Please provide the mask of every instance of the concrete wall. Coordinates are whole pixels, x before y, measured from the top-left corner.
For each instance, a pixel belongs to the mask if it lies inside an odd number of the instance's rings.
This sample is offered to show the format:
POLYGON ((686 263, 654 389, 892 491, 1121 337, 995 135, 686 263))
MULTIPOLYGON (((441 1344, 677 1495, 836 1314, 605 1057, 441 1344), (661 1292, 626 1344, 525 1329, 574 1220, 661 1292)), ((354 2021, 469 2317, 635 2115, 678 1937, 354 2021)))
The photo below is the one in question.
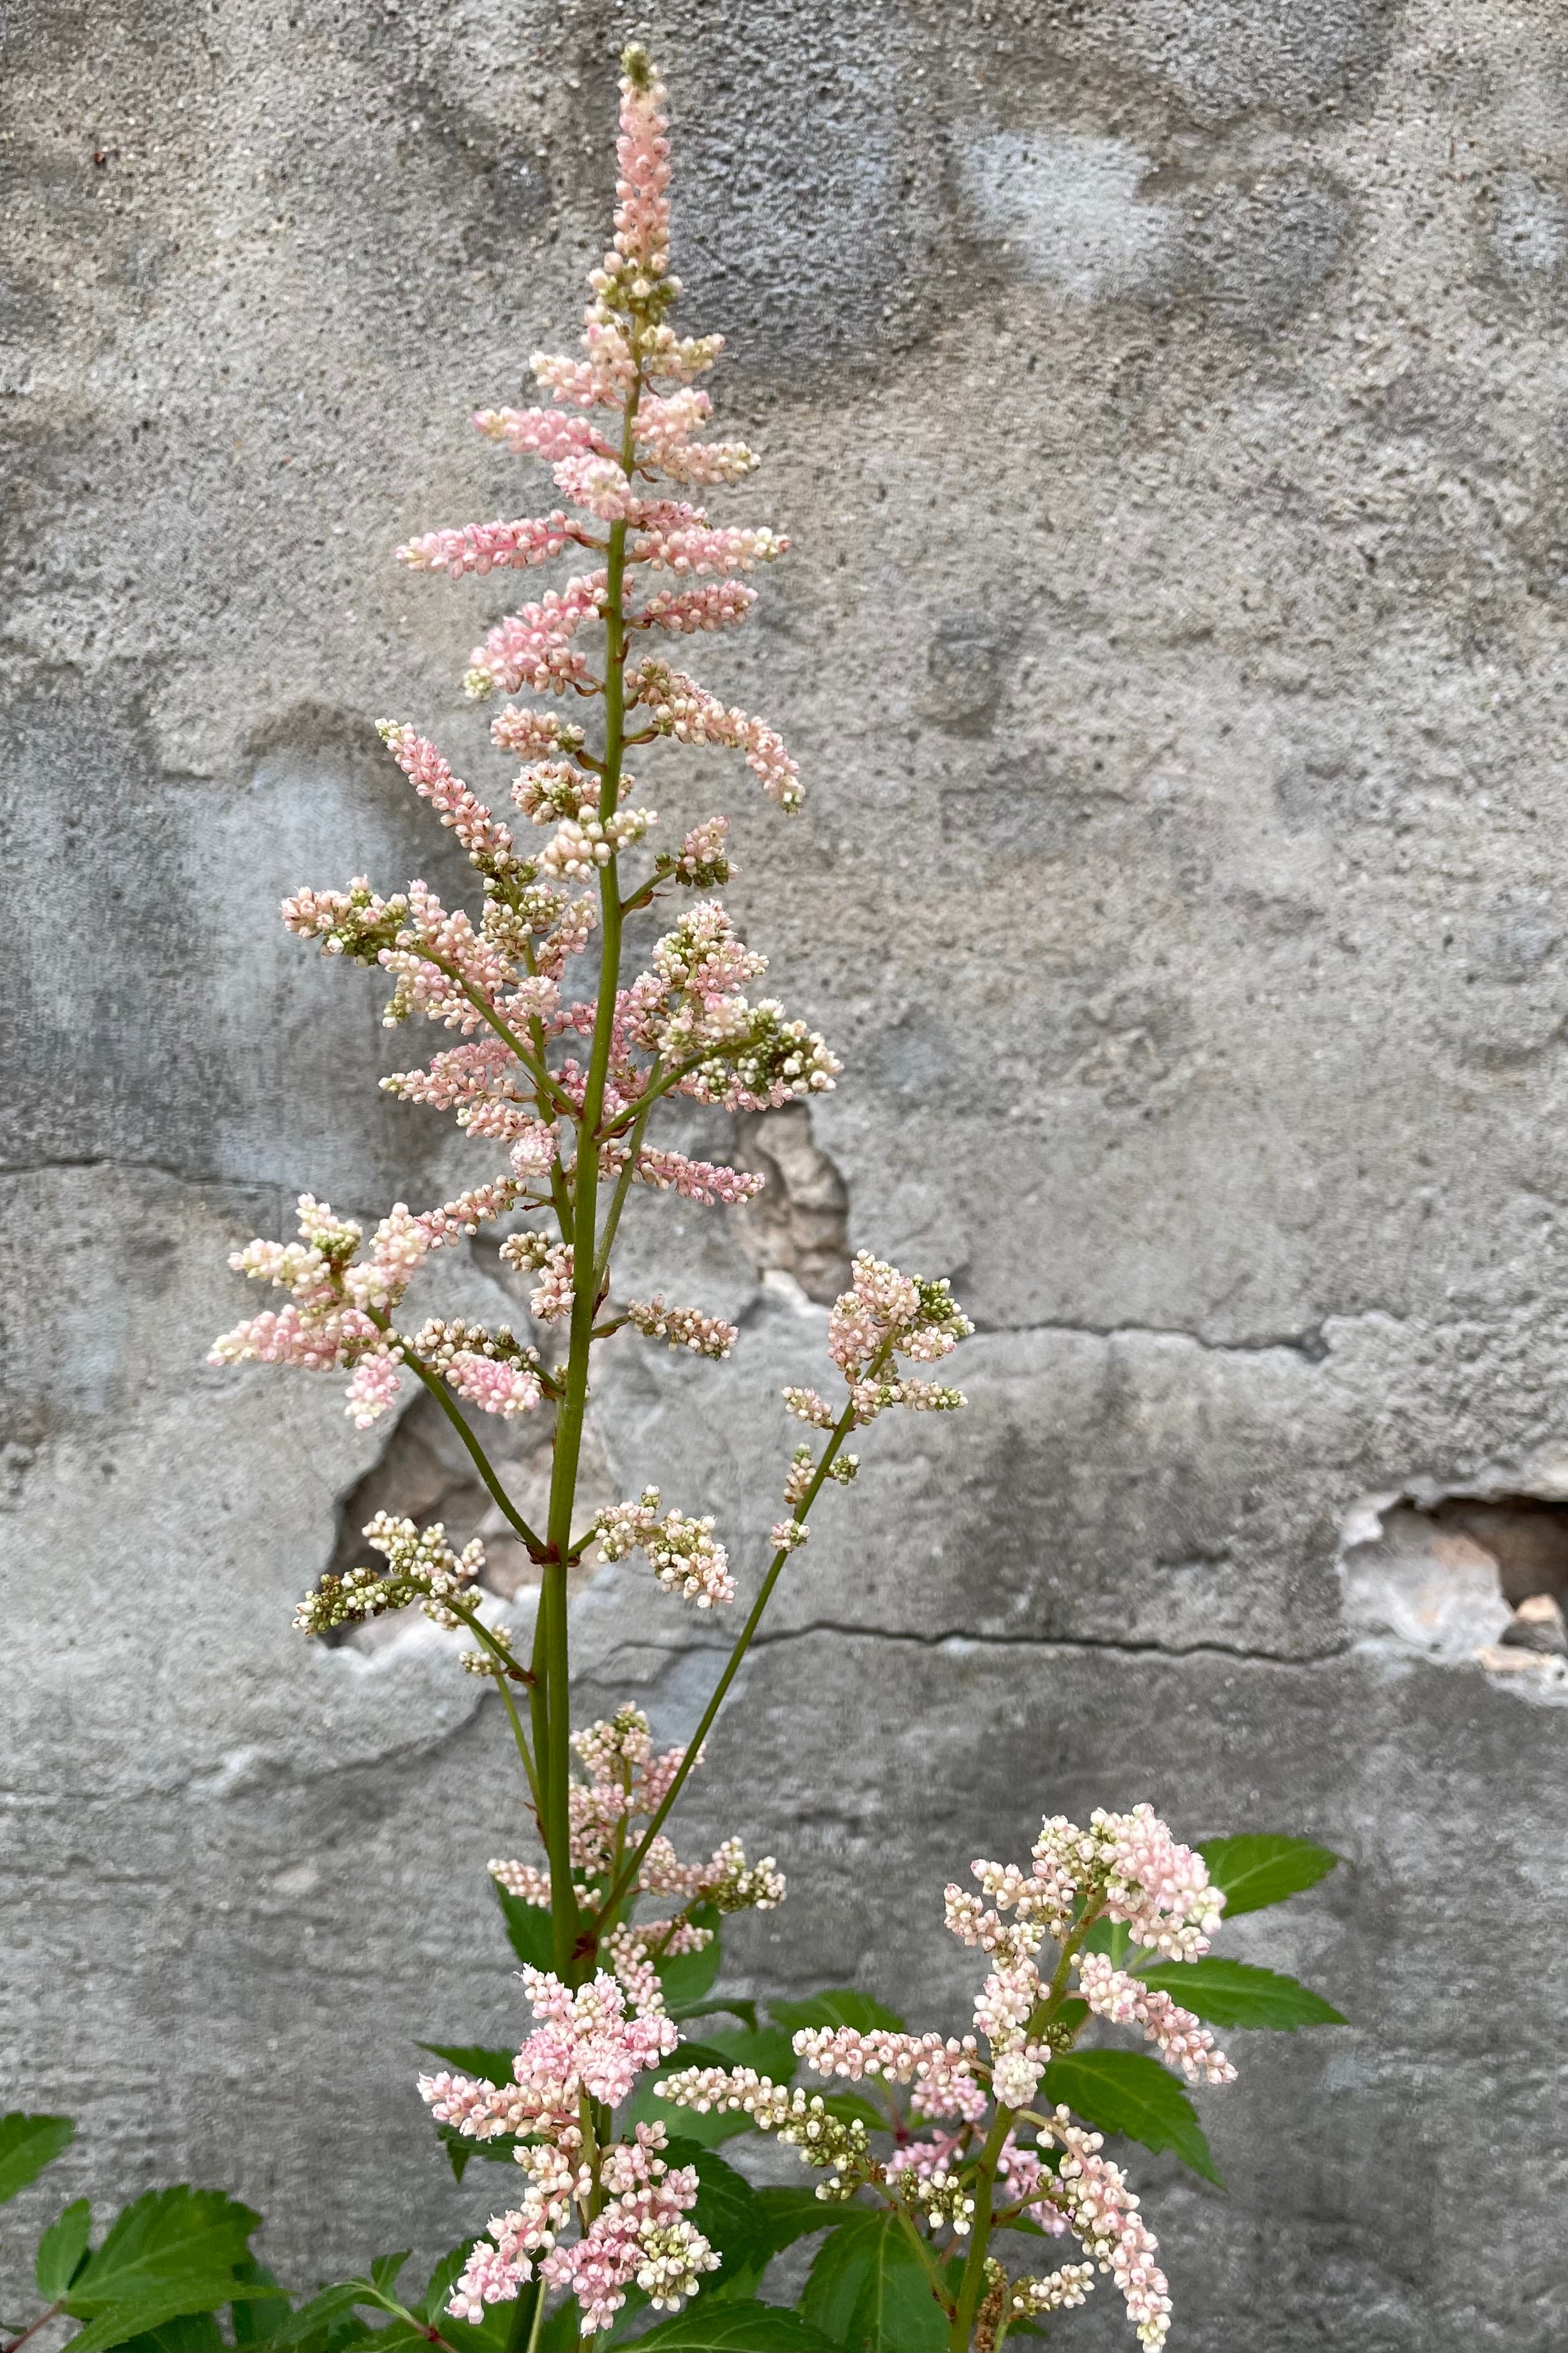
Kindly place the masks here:
MULTIPOLYGON (((411 1433, 358 1435, 310 1382, 201 1362, 208 1335, 244 1311, 225 1251, 306 1185, 353 1211, 425 1199, 477 1164, 451 1130, 374 1092, 419 1047, 376 1027, 376 985, 289 943, 279 892, 304 881, 454 879, 368 723, 384 713, 432 725, 476 781, 504 776, 455 681, 499 598, 408 579, 387 560, 413 527, 531 509, 542 494, 464 424, 474 403, 517 398, 526 354, 570 331, 605 229, 614 50, 630 28, 657 41, 679 114, 678 256, 699 324, 732 333, 724 407, 768 455, 734 512, 791 531, 747 642, 703 647, 698 670, 784 728, 814 789, 788 828, 726 774, 745 875, 731 896, 784 995, 830 1030, 848 1069, 814 1132, 847 1196, 847 1239, 949 1274, 980 1324, 952 1426, 883 1425, 858 1491, 826 1507, 744 1685, 687 1835, 734 1827, 782 1861, 793 1894, 734 1940, 737 1968, 800 1986, 852 1978, 955 2018, 966 1977, 939 1891, 977 1852, 1021 1856, 1041 1811, 1151 1797, 1187 1833, 1288 1828, 1325 1839, 1350 1865, 1289 1912, 1238 1923, 1227 1948, 1302 1970, 1354 2025, 1299 2040, 1235 2038, 1243 2080, 1205 2101, 1226 2199, 1142 2161, 1189 2348, 1560 2347, 1568 2310, 1561 2254, 1564 1688, 1551 1670, 1492 1675, 1343 1609, 1335 1543, 1359 1495, 1458 1491, 1565 1493, 1562 24, 1544 0, 679 0, 651 17, 540 0, 38 0, 12 13, 5 156, 7 417, 15 438, 5 597, 7 2094, 82 2120, 62 2169, 96 2196, 191 2173, 249 2196, 274 2262, 301 2283, 382 2245, 435 2247, 483 2215, 431 2156, 408 2084, 421 2034, 498 2038, 518 2021, 484 1858, 519 1844, 501 1727, 472 1683, 416 1641, 372 1653, 310 1646, 289 1609, 338 1544, 345 1499, 414 1475, 411 1433)), ((616 1356, 603 1393, 595 1473, 718 1512, 752 1574, 790 1433, 772 1393, 819 1356, 825 1317, 752 1235, 645 1204, 631 1249, 677 1294, 737 1312, 745 1344, 722 1372, 647 1351, 616 1356)), ((607 1571, 579 1604, 587 1704, 640 1697, 662 1731, 692 1723, 716 1666, 692 1618, 607 1571)), ((671 811, 710 807, 717 770, 661 772, 671 811)), ((453 1307, 495 1302, 493 1260, 457 1271, 453 1307)), ((1074 2341, 1121 2341, 1108 2297, 1074 2341)))

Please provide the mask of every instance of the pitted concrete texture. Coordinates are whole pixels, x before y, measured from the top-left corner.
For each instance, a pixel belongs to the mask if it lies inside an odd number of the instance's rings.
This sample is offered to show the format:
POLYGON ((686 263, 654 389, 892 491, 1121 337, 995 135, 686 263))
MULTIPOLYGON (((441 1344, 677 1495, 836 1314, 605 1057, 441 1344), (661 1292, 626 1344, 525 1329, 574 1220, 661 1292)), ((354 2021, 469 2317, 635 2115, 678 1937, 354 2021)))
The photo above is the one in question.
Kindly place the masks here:
MULTIPOLYGON (((822 1377, 826 1267, 862 1245, 946 1275, 974 1314, 969 1415, 889 1420, 830 1494, 693 1796, 687 1841, 736 1829, 790 1873, 789 1903, 739 1926, 735 1967, 761 1984, 886 1987, 921 2022, 961 2024, 968 1974, 939 1896, 977 1852, 1022 1857, 1040 1812, 1150 1798, 1192 1835, 1251 1825, 1321 1836, 1350 1859, 1289 1911, 1237 1923, 1230 1947, 1320 1984, 1344 2030, 1237 2039, 1243 2079, 1204 2098, 1226 2198, 1136 2158, 1192 2352, 1547 2353, 1567 2336, 1556 2010, 1563 2006, 1563 1687, 1410 1628, 1337 1543, 1359 1497, 1566 1496, 1563 29, 1544 0, 217 0, 118 9, 31 0, 7 29, 5 1243, 7 2098, 79 2116, 84 2139, 53 2178, 100 2200, 194 2174, 267 2211, 270 2260, 299 2284, 412 2241, 426 2253, 489 2211, 443 2169, 410 2090, 418 2039, 500 2039, 521 2022, 484 1860, 522 1843, 502 1724, 445 1645, 415 1632, 373 1649, 293 1635, 290 1605, 335 1554, 345 1502, 446 1476, 417 1430, 354 1433, 332 1388, 201 1357, 244 1308, 226 1250, 310 1187, 358 1214, 480 1173, 456 1130, 376 1092, 434 1041, 379 1028, 380 989, 288 941, 283 890, 365 872, 453 889, 467 871, 422 819, 371 731, 405 715, 499 793, 466 651, 506 599, 389 562, 414 528, 535 510, 551 488, 468 428, 474 406, 518 399, 527 353, 571 335, 611 185, 613 55, 629 30, 666 59, 678 109, 677 265, 731 354, 720 404, 768 460, 754 486, 713 502, 792 533, 734 644, 704 641, 691 666, 784 730, 813 789, 793 826, 764 808, 739 764, 649 764, 667 823, 733 807, 741 877, 730 897, 780 992, 843 1052, 843 1089, 771 1155, 795 1207, 763 1225, 644 1198, 628 1219, 626 1285, 732 1314, 743 1327, 722 1369, 627 1335, 595 1401, 595 1478, 712 1511, 753 1581, 795 1430, 775 1398, 822 1377)), ((717 1632, 627 1567, 580 1595, 584 1706, 643 1700, 670 1737, 690 1730, 718 1668, 717 1632)), ((430 1312, 517 1311, 492 1244, 426 1286, 430 1312)), ((1122 2333, 1111 2298, 1073 2317, 1085 2343, 1122 2333)), ((693 1116, 689 1147, 722 1156, 727 1123, 693 1116)))

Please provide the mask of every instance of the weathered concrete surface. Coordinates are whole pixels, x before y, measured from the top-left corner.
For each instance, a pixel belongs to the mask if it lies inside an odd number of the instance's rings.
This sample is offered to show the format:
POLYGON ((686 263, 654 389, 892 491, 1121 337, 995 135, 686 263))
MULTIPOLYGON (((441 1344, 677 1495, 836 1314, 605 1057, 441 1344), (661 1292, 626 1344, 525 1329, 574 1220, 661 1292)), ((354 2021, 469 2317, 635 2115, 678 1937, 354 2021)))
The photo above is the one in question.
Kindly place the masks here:
MULTIPOLYGON (((860 1489, 832 1499, 716 1745, 692 1834, 731 1826, 793 1874, 790 1905, 736 1936, 738 1963, 797 1982, 885 1981, 921 2014, 957 2016, 962 1970, 936 1922, 940 1885, 978 1852, 1021 1853, 1040 1811, 1150 1794, 1185 1829, 1298 1828, 1340 1846, 1354 1866, 1290 1914, 1237 1924, 1237 1949, 1300 1967, 1355 2023, 1297 2043, 1248 2041, 1235 2093, 1205 2100, 1228 2201, 1145 2168, 1186 2335, 1203 2352, 1354 2343, 1367 2353, 1559 2346, 1568 2324, 1559 2253, 1565 1713, 1526 1676, 1427 1662, 1346 1622, 1335 1531, 1357 1495, 1401 1489, 1563 1493, 1563 35, 1532 0, 767 5, 744 12, 674 1, 644 26, 667 57, 681 113, 679 242, 697 322, 733 331, 720 392, 768 470, 735 509, 795 534, 749 640, 693 663, 790 735, 815 797, 792 829, 741 793, 734 895, 784 993, 824 1021, 849 1064, 815 1133, 848 1190, 848 1237, 952 1275, 981 1324, 965 1425, 872 1433, 860 1489)), ((222 1256, 304 1186, 368 1210, 432 1196, 472 1155, 372 1076, 406 1057, 363 978, 322 966, 277 930, 281 889, 356 871, 454 880, 367 723, 416 715, 498 774, 454 681, 497 598, 408 581, 385 560, 411 527, 528 508, 540 493, 468 432, 474 402, 516 397, 523 357, 570 322, 608 188, 610 5, 74 6, 15 11, 6 36, 6 2089, 83 2120, 66 2171, 101 2198, 194 2170, 264 2206, 269 2252, 299 2281, 386 2244, 447 2242, 488 2196, 458 2197, 431 2158, 406 2084, 421 2034, 498 2037, 515 2012, 482 1877, 486 1855, 516 1841, 500 1728, 435 1645, 312 1649, 287 1630, 385 1440, 354 1435, 333 1397, 200 1366, 210 1332, 240 1312, 222 1256)), ((823 1315, 719 1219, 646 1202, 630 1245, 650 1282, 741 1314, 735 1365, 722 1373, 617 1345, 598 1442, 626 1493, 648 1477, 721 1514, 753 1574, 789 1433, 770 1393, 819 1356, 823 1315)), ((717 1663, 623 1571, 578 1607, 590 1698, 646 1697, 663 1729, 690 1725, 717 1663)), ((672 810, 707 807, 715 772, 660 775, 672 810)), ((468 1312, 493 1298, 493 1261, 452 1276, 468 1312)))

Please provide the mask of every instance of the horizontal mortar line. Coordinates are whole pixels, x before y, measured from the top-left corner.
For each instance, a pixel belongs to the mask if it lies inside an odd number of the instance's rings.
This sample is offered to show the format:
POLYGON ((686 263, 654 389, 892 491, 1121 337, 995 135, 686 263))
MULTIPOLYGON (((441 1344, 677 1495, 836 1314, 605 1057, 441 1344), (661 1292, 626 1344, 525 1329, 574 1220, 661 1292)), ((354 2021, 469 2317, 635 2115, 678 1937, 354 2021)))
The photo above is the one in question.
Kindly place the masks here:
POLYGON ((132 1158, 109 1154, 60 1156, 32 1162, 0 1165, 0 1178, 16 1178, 59 1170, 109 1168, 160 1174, 174 1181, 204 1189, 217 1187, 239 1190, 259 1189, 277 1186, 281 1180, 261 1176, 238 1176, 212 1174, 199 1176, 189 1170, 150 1158, 132 1158))

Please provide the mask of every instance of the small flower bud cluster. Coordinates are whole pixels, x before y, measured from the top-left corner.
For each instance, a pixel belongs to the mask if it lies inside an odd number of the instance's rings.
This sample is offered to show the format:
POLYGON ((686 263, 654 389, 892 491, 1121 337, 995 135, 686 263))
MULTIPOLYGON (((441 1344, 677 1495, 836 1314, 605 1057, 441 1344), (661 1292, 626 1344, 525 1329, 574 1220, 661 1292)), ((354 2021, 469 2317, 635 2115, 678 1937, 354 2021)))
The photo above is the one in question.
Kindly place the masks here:
POLYGON ((443 825, 451 828, 475 862, 494 872, 511 863, 512 835, 453 773, 435 745, 417 734, 413 726, 383 721, 377 731, 420 797, 431 802, 443 825))
POLYGON ((658 861, 658 877, 689 888, 707 889, 725 886, 737 871, 731 859, 727 848, 728 818, 719 814, 689 831, 677 852, 661 854, 658 861))
POLYGON ((709 1862, 699 1891, 699 1899, 712 1903, 721 1914, 727 1915, 748 1909, 764 1911, 776 1907, 784 1900, 787 1885, 772 1855, 762 1857, 755 1865, 748 1864, 742 1841, 735 1837, 722 1841, 709 1862))
POLYGON ((728 1358, 739 1335, 736 1327, 721 1318, 707 1315, 694 1309, 668 1308, 661 1293, 648 1302, 628 1301, 626 1311, 628 1322, 647 1337, 665 1340, 671 1349, 684 1349, 718 1361, 728 1358))
POLYGON ((602 821, 595 815, 584 821, 570 817, 563 820, 555 835, 540 854, 539 863, 542 870, 557 881, 578 881, 591 879, 622 851, 635 844, 657 820, 657 812, 644 808, 624 808, 602 821))
POLYGON ((647 659, 628 676, 628 695, 641 705, 659 733, 689 744, 713 744, 742 749, 766 792, 787 814, 798 810, 805 797, 797 766, 774 729, 736 709, 727 709, 719 698, 658 659, 647 659))
POLYGON ((1130 1973, 1115 1968, 1107 1955, 1081 1953, 1077 1961, 1079 1990, 1094 2013, 1116 2024, 1138 2025, 1168 2064, 1179 2065, 1190 2080, 1221 2084, 1236 2081, 1237 2070, 1216 2045, 1213 2033, 1193 2013, 1178 2006, 1168 1992, 1153 1990, 1130 1973))
POLYGON ((501 1243, 499 1255, 505 1265, 521 1273, 539 1273, 541 1280, 530 1295, 531 1312, 541 1322, 558 1322, 570 1315, 574 1301, 573 1250, 569 1244, 551 1243, 544 1235, 531 1229, 509 1237, 501 1243))
POLYGON ((1067 2107, 1058 2107, 1053 2125, 1039 2134, 1040 2146, 1059 2145, 1063 2152, 1057 2171, 1058 2194, 1070 2227, 1101 2272, 1113 2275, 1145 2353, 1160 2353, 1169 2330, 1172 2306, 1165 2276, 1153 2260, 1159 2243, 1141 2220, 1138 2197, 1129 2190, 1122 2168, 1100 2156, 1104 2138, 1073 2125, 1067 2107))
POLYGON ((297 1630, 317 1635, 421 1600, 425 1614, 439 1625, 451 1628, 460 1621, 449 1603, 460 1597, 485 1564, 484 1547, 476 1537, 458 1555, 449 1546, 440 1522, 422 1530, 411 1520, 379 1512, 363 1530, 366 1541, 387 1558, 384 1571, 363 1565, 336 1576, 329 1571, 297 1607, 294 1621, 297 1630))
POLYGON ((733 1600, 735 1589, 724 1546, 714 1540, 712 1516, 691 1520, 675 1509, 659 1517, 660 1491, 650 1486, 637 1502, 611 1506, 600 1514, 595 1528, 605 1560, 621 1560, 641 1548, 653 1566, 658 1582, 667 1590, 678 1592, 703 1609, 733 1600))
MULTIPOLYGON (((395 559, 413 572, 443 575, 457 579, 470 575, 483 576, 494 569, 523 569, 556 557, 574 541, 587 544, 587 534, 559 509, 546 517, 500 521, 427 533, 395 549, 395 559)), ((494 419, 495 412, 483 412, 484 418, 494 419)), ((489 426, 475 417, 482 431, 489 426)))
POLYGON ((701 1161, 694 1161, 679 1153, 646 1147, 638 1153, 635 1172, 637 1181, 658 1190, 675 1190, 679 1197, 707 1205, 738 1206, 755 1198, 764 1187, 765 1178, 762 1176, 701 1161))
POLYGON ((1012 2281, 1005 2306, 1013 2319, 1026 2319, 1052 2310, 1078 2308, 1084 2305, 1093 2285, 1096 2269, 1092 2263, 1065 2264, 1044 2277, 1023 2276, 1012 2281))
POLYGON ((770 1538, 775 1551, 788 1554, 805 1546, 808 1540, 810 1530, 805 1523, 792 1517, 773 1523, 770 1530, 770 1538))
POLYGON ((536 826, 549 825, 572 816, 585 823, 598 817, 599 779, 592 773, 563 761, 545 761, 524 765, 512 786, 512 797, 519 809, 536 826))
POLYGON ((908 2168, 899 2176, 899 2194, 918 2214, 928 2229, 950 2228, 957 2238, 969 2234, 976 2203, 962 2178, 952 2174, 943 2165, 925 2173, 908 2168))

